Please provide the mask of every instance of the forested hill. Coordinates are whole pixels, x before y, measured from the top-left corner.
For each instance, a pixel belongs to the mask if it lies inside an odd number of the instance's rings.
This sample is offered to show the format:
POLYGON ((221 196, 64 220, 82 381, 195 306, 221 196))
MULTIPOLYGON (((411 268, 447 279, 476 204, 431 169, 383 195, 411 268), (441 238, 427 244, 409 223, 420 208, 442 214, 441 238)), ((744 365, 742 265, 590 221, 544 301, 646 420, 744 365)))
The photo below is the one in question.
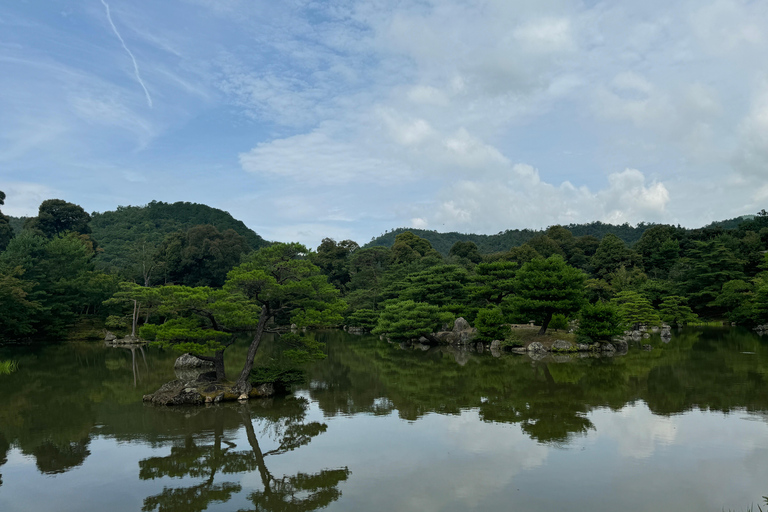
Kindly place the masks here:
POLYGON ((228 212, 201 204, 185 202, 168 203, 153 201, 145 206, 118 206, 116 210, 92 214, 90 225, 92 236, 97 242, 102 250, 100 257, 101 261, 117 264, 113 259, 122 259, 140 243, 145 243, 155 246, 159 245, 169 234, 187 230, 195 226, 204 225, 211 225, 221 232, 231 229, 244 238, 250 249, 255 250, 270 244, 239 220, 235 219, 228 212))
MULTIPOLYGON (((481 253, 505 252, 511 248, 522 245, 538 235, 544 234, 547 230, 518 229, 508 230, 492 235, 460 233, 456 232, 440 233, 436 231, 405 228, 397 228, 371 240, 365 247, 378 246, 392 247, 396 236, 408 230, 416 235, 429 241, 434 249, 447 256, 454 243, 461 241, 470 241, 475 243, 481 253)), ((565 226, 575 236, 591 235, 601 239, 608 233, 612 233, 630 245, 640 239, 644 231, 654 225, 641 223, 634 227, 628 224, 618 225, 606 224, 598 221, 587 224, 573 224, 565 226)))
MULTIPOLYGON (((380 246, 391 247, 394 243, 396 236, 408 230, 416 235, 429 241, 436 250, 445 256, 449 254, 450 249, 456 242, 470 241, 476 244, 480 253, 488 254, 498 252, 505 252, 514 247, 520 246, 529 241, 536 236, 545 234, 546 230, 517 229, 504 231, 491 235, 451 232, 445 233, 440 233, 436 231, 406 228, 397 228, 372 239, 365 247, 380 246)), ((627 223, 619 225, 606 224, 598 221, 585 224, 572 224, 565 226, 575 237, 590 235, 600 239, 609 233, 615 235, 629 245, 635 244, 646 230, 657 224, 640 223, 636 226, 632 226, 627 223)), ((743 222, 750 220, 755 217, 751 215, 712 223, 705 228, 735 229, 743 222)))

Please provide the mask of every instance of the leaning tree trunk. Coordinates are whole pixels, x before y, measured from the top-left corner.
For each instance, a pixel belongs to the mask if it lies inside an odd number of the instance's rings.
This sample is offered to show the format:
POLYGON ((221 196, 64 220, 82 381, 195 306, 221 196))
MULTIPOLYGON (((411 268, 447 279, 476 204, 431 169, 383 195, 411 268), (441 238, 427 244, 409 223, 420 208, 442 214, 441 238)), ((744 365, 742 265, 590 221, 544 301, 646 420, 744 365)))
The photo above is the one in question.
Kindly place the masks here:
POLYGON ((247 398, 252 388, 249 378, 253 365, 254 359, 260 344, 269 315, 267 306, 263 306, 259 318, 257 329, 254 337, 251 343, 247 354, 245 363, 240 375, 232 389, 232 391, 239 394, 239 398, 243 399, 247 398))
POLYGON ((216 378, 218 382, 222 382, 226 379, 224 363, 224 350, 219 350, 214 353, 213 359, 214 367, 216 374, 216 378))
POLYGON ((540 330, 537 335, 543 335, 545 334, 549 324, 551 321, 553 314, 552 312, 547 312, 546 316, 543 322, 540 330))

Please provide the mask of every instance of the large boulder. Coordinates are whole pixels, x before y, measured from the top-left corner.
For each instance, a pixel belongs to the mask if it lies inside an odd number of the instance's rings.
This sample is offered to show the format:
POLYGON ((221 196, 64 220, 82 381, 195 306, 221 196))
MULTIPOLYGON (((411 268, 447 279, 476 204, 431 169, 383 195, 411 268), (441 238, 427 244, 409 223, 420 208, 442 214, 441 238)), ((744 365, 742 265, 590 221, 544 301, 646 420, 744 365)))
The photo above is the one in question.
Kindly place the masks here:
POLYGON ((565 340, 557 340, 551 344, 551 351, 556 352, 569 352, 577 350, 571 343, 565 340))
POLYGON ((463 317, 460 317, 456 319, 454 323, 453 330, 455 332, 465 331, 471 328, 469 324, 463 317))
POLYGON ((199 358, 188 353, 185 353, 176 359, 174 366, 175 369, 186 369, 209 368, 213 368, 215 364, 211 361, 206 361, 199 358))
POLYGON ((199 405, 204 403, 204 397, 198 392, 196 388, 191 387, 186 383, 180 380, 174 380, 163 385, 153 394, 143 395, 143 401, 152 403, 156 405, 199 405))
POLYGON ((527 346, 526 350, 530 353, 539 353, 537 354, 545 353, 548 351, 547 350, 543 344, 539 342, 532 342, 527 346))

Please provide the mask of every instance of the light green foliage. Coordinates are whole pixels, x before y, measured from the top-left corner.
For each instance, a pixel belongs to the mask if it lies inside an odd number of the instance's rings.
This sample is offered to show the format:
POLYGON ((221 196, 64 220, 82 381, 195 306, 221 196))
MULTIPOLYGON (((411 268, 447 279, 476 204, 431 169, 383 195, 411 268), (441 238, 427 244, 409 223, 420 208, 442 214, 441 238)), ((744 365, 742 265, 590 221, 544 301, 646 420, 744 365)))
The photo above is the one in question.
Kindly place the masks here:
POLYGON ((394 340, 409 340, 429 335, 440 330, 442 325, 453 320, 452 315, 443 311, 437 306, 425 303, 417 303, 411 300, 395 302, 386 306, 379 318, 377 326, 372 332, 376 334, 385 334, 394 340))
POLYGON ((691 308, 687 306, 687 300, 683 297, 674 295, 665 297, 659 306, 659 314, 662 320, 670 324, 676 324, 681 325, 698 320, 698 316, 692 312, 691 308))
POLYGON ((593 341, 609 341, 614 336, 621 334, 624 330, 622 318, 620 314, 619 309, 615 304, 601 301, 593 304, 587 304, 580 310, 580 318, 578 331, 578 335, 587 337, 593 341))
POLYGON ((661 320, 648 299, 636 292, 632 291, 622 291, 612 301, 618 308, 619 313, 623 326, 630 328, 634 328, 640 324, 655 325, 660 324, 661 320))
POLYGON ((550 323, 549 328, 556 330, 568 330, 569 326, 568 318, 562 314, 554 314, 550 323))
POLYGON ((478 339, 481 341, 487 341, 500 340, 504 339, 510 329, 509 326, 504 324, 504 314, 499 307, 480 309, 477 314, 474 324, 478 331, 478 339))
POLYGON ((318 267, 308 258, 309 252, 303 245, 295 243, 285 244, 279 243, 261 250, 251 255, 247 261, 232 270, 228 275, 225 289, 231 293, 240 293, 248 300, 261 307, 265 307, 270 318, 274 317, 281 324, 297 323, 298 327, 340 325, 343 321, 342 313, 346 308, 346 303, 339 298, 339 291, 331 285, 318 267))
POLYGON ((558 256, 553 256, 547 259, 535 259, 525 264, 517 273, 515 280, 516 295, 514 301, 516 308, 521 312, 537 317, 541 320, 541 326, 540 334, 544 334, 554 314, 568 315, 579 310, 584 299, 584 285, 586 277, 583 272, 568 265, 558 256))
POLYGON ((0 375, 8 375, 14 372, 18 369, 18 362, 14 360, 0 360, 0 375))
POLYGON ((230 338, 230 334, 220 331, 214 330, 200 318, 196 317, 170 319, 162 324, 146 324, 140 328, 139 333, 142 338, 154 341, 156 345, 170 348, 181 353, 188 352, 198 356, 203 355, 212 355, 218 350, 225 348, 225 342, 230 338))

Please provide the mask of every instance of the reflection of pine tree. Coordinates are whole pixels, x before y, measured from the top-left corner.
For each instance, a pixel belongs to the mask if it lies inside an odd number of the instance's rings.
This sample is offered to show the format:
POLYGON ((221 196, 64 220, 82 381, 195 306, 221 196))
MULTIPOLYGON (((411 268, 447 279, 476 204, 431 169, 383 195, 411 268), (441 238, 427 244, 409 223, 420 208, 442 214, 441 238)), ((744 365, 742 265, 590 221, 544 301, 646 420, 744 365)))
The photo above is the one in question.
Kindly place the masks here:
POLYGON ((212 430, 213 444, 203 446, 195 433, 188 433, 183 446, 174 446, 166 457, 154 457, 140 461, 140 478, 144 480, 166 477, 178 478, 185 477, 204 478, 199 484, 189 487, 165 487, 161 493, 144 499, 143 512, 203 511, 213 502, 225 503, 243 489, 239 483, 217 481, 217 474, 236 474, 258 470, 265 489, 252 493, 249 497, 260 510, 284 510, 287 505, 297 510, 312 510, 326 506, 341 495, 336 486, 349 475, 348 469, 324 470, 315 474, 298 473, 292 476, 274 477, 267 468, 264 458, 294 450, 309 443, 316 436, 326 431, 327 425, 315 422, 304 423, 307 404, 306 400, 290 398, 282 406, 260 410, 258 416, 264 423, 264 433, 279 440, 278 448, 262 453, 247 404, 240 406, 239 410, 229 407, 218 407, 208 412, 215 416, 212 430), (233 418, 244 426, 250 449, 238 451, 235 444, 225 439, 225 423, 231 426, 233 418))

